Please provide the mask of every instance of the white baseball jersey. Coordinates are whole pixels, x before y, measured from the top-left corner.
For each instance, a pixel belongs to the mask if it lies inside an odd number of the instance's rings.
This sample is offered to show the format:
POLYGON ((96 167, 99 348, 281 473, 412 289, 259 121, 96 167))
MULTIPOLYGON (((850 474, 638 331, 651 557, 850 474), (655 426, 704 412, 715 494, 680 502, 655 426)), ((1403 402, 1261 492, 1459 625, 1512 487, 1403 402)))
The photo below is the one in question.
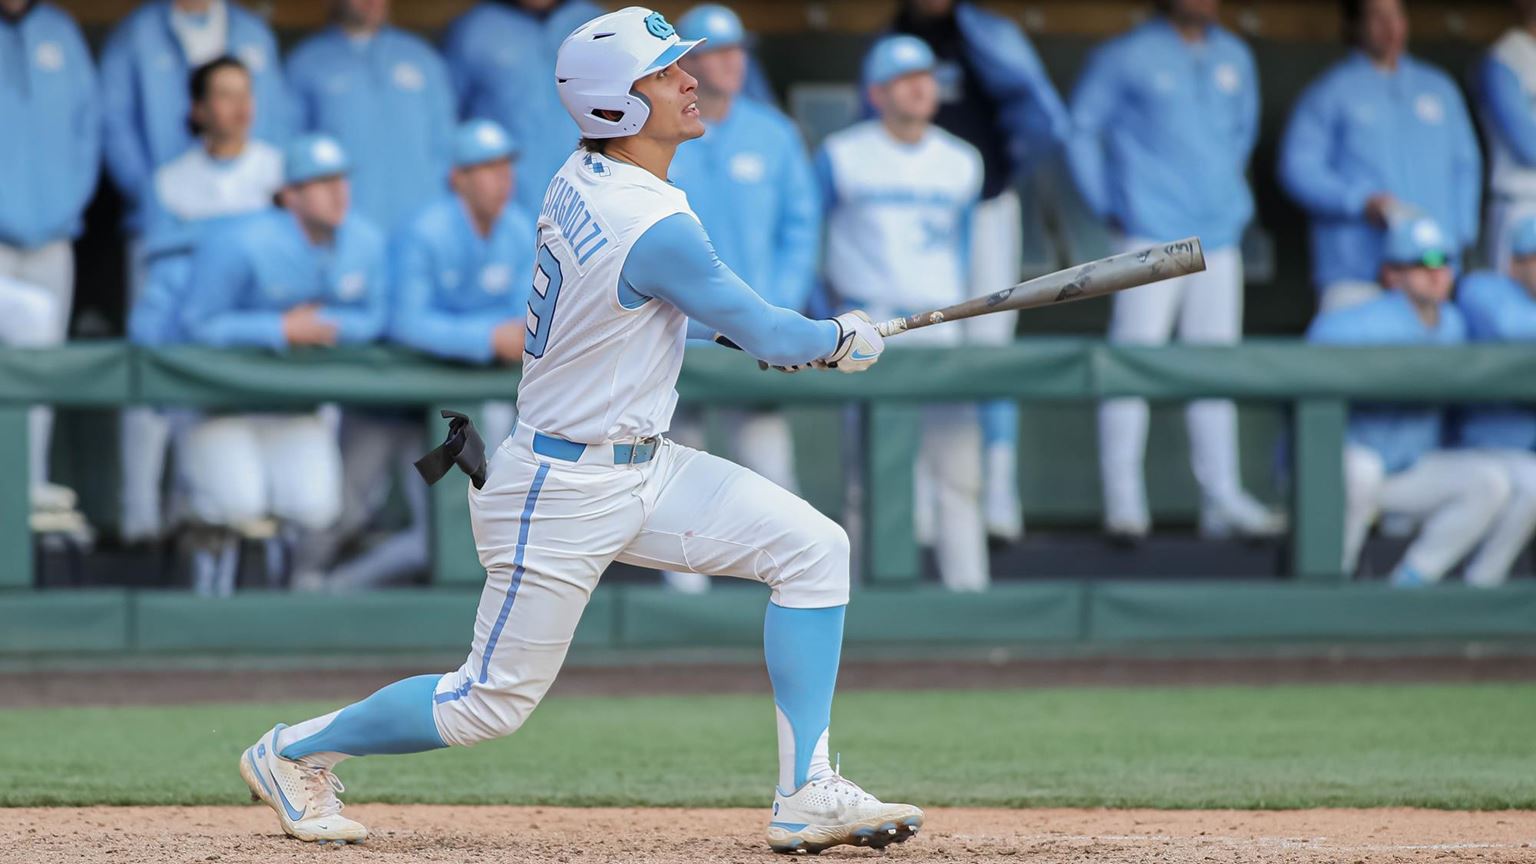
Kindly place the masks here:
POLYGON ((251 140, 239 155, 228 161, 215 160, 201 145, 195 145, 179 156, 163 165, 155 172, 154 185, 158 205, 172 216, 187 222, 260 210, 271 206, 273 195, 282 185, 282 156, 275 148, 261 141, 251 140))
MULTIPOLYGON (((982 159, 971 145, 937 127, 932 127, 916 145, 895 140, 876 119, 830 135, 824 145, 823 184, 830 187, 826 271, 832 286, 841 298, 869 311, 876 320, 948 305, 967 299, 968 224, 982 187, 982 159)), ((960 340, 959 328, 932 328, 925 339, 960 340)))
POLYGON ((517 403, 521 421, 544 433, 586 444, 659 435, 668 428, 677 399, 675 384, 683 359, 688 317, 672 304, 651 300, 636 303, 619 297, 621 273, 632 244, 657 222, 676 213, 692 214, 685 193, 642 169, 578 150, 566 162, 549 185, 538 220, 536 269, 529 304, 527 345, 517 403))

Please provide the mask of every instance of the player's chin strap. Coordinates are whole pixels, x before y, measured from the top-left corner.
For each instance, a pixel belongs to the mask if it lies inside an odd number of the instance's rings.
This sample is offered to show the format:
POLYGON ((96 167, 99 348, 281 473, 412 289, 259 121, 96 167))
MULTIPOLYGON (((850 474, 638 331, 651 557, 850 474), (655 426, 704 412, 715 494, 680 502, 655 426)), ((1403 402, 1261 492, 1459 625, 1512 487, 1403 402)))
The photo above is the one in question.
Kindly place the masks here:
POLYGON ((449 421, 449 431, 445 442, 415 462, 415 468, 428 485, 436 484, 455 464, 468 476, 476 489, 482 488, 486 477, 486 465, 485 446, 476 428, 468 416, 462 413, 446 409, 441 411, 441 416, 449 421))

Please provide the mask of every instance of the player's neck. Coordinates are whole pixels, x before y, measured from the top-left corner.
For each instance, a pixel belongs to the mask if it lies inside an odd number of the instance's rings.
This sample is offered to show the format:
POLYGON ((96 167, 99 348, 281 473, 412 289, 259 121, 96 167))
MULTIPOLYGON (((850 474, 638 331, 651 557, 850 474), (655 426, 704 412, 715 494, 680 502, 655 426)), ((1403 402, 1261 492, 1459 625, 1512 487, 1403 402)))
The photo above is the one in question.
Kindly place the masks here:
POLYGON ((213 158, 219 160, 228 160, 236 158, 245 150, 246 138, 239 136, 216 136, 210 135, 205 137, 204 142, 205 151, 213 158))
POLYGON ((904 144, 913 145, 918 143, 922 140, 930 125, 927 121, 891 117, 887 116, 881 118, 882 126, 891 137, 904 144))
POLYGON ((1421 322, 1429 329, 1436 329, 1440 322, 1441 309, 1438 303, 1423 301, 1409 295, 1409 300, 1421 322))
POLYGON ((1184 42, 1194 44, 1204 43, 1207 34, 1208 23, 1202 19, 1192 18, 1170 17, 1169 22, 1184 42))
POLYGON ((1525 20, 1522 25, 1525 32, 1536 38, 1536 16, 1534 16, 1525 20))
POLYGON ((294 212, 294 218, 310 245, 314 247, 328 247, 334 244, 336 233, 336 227, 316 221, 306 219, 294 212))
POLYGON ((605 155, 612 159, 629 164, 647 171, 663 181, 667 181, 671 163, 676 153, 677 144, 664 142, 638 135, 614 140, 608 146, 605 155))

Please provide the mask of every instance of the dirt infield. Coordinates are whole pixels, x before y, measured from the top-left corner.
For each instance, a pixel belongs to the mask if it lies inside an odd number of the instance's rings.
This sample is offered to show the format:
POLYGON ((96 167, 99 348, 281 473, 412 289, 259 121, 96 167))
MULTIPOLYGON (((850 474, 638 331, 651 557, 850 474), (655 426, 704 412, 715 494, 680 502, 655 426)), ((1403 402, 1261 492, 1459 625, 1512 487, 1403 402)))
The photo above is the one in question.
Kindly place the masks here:
MULTIPOLYGON (((348 808, 376 832, 365 845, 344 848, 311 846, 284 838, 267 808, 168 808, 0 809, 0 862, 7 864, 170 864, 174 862, 216 862, 220 864, 277 864, 315 861, 396 864, 423 862, 506 862, 699 864, 703 862, 773 862, 790 860, 770 853, 760 838, 766 813, 756 810, 597 809, 373 805, 348 808)), ((844 847, 823 853, 817 860, 908 862, 1008 862, 1096 864, 1239 864, 1334 862, 1536 862, 1536 812, 1467 813, 1409 810, 1213 811, 940 809, 929 812, 928 827, 915 839, 882 854, 844 847)))

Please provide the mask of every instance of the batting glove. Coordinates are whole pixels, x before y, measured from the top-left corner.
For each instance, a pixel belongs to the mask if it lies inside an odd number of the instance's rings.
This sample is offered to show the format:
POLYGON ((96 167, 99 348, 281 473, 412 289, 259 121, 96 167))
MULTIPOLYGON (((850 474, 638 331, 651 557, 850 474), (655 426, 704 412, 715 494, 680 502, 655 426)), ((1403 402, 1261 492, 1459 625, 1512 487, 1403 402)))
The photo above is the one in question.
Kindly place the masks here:
POLYGON ((838 316, 832 320, 840 327, 840 336, 836 348, 823 359, 827 366, 848 373, 864 371, 876 363, 884 348, 884 342, 869 316, 861 309, 838 316))

